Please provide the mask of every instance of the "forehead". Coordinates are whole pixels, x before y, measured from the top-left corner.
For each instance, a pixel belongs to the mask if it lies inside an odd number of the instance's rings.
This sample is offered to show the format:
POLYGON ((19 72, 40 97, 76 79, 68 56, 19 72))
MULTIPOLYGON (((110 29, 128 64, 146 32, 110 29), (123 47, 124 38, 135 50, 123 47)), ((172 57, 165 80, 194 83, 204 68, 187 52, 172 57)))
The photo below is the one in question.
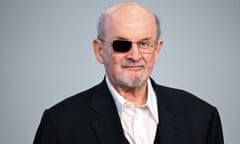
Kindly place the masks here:
POLYGON ((115 36, 128 38, 137 37, 141 38, 144 37, 151 37, 155 36, 157 32, 157 28, 155 18, 153 14, 145 8, 133 5, 127 5, 119 8, 111 9, 107 14, 106 12, 105 21, 105 34, 110 37, 115 36))

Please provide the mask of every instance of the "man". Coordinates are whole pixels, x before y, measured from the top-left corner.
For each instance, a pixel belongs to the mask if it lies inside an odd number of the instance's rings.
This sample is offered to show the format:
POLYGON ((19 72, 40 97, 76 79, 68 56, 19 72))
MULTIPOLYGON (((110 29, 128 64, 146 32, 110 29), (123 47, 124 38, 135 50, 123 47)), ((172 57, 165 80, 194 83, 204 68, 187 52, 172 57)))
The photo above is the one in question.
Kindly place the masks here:
POLYGON ((81 143, 92 144, 172 144, 223 144, 223 137, 220 119, 216 108, 185 91, 170 88, 158 85, 150 78, 154 65, 157 61, 163 42, 159 37, 160 33, 158 18, 147 9, 139 4, 131 2, 128 2, 119 4, 108 9, 100 16, 98 27, 98 37, 93 40, 93 44, 95 55, 97 60, 104 65, 106 71, 106 75, 103 81, 99 84, 87 90, 65 100, 45 111, 34 140, 34 144, 77 144, 81 143))

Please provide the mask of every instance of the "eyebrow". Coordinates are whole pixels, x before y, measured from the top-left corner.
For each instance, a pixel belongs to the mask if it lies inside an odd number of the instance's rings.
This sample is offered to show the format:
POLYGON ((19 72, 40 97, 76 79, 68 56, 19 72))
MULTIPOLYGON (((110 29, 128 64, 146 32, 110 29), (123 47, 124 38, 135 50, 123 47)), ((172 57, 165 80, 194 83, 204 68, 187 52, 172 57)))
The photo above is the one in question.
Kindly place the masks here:
POLYGON ((120 40, 124 40, 129 41, 127 38, 121 37, 118 36, 117 39, 120 40))
MULTIPOLYGON (((128 39, 120 36, 119 36, 115 39, 120 40, 121 40, 132 41, 128 39)), ((144 38, 140 40, 137 41, 140 41, 149 40, 153 38, 150 37, 145 37, 147 38, 144 38)))

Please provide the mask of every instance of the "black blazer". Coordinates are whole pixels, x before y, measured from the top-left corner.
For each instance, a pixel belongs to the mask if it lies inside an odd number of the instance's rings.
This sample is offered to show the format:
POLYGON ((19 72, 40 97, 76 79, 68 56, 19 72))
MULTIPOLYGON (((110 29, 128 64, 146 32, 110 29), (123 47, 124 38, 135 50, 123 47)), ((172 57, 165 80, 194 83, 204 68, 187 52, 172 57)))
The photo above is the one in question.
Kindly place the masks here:
MULTIPOLYGON (((68 98, 49 109, 45 111, 33 142, 35 144, 126 144, 128 143, 125 137, 124 137, 122 128, 115 104, 106 84, 105 80, 98 85, 76 95, 68 98)), ((158 85, 151 79, 157 98, 159 118, 159 122, 154 144, 223 144, 223 137, 220 119, 216 108, 203 101, 189 93, 183 91, 158 85)))

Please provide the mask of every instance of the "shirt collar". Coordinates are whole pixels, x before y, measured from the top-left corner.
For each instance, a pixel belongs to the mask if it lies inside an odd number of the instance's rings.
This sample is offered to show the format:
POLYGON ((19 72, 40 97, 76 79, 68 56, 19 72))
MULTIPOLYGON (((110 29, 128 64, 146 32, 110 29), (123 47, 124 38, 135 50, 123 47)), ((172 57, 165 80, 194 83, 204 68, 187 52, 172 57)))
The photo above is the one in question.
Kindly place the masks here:
MULTIPOLYGON (((156 122, 158 123, 159 119, 158 120, 158 115, 157 100, 156 95, 153 89, 150 79, 148 79, 147 82, 148 88, 148 92, 147 101, 145 105, 148 107, 156 122)), ((106 82, 111 94, 112 94, 112 96, 116 105, 119 116, 121 117, 122 109, 124 103, 128 102, 127 100, 123 98, 124 97, 120 95, 112 85, 110 81, 109 80, 108 76, 106 76, 106 82)))

